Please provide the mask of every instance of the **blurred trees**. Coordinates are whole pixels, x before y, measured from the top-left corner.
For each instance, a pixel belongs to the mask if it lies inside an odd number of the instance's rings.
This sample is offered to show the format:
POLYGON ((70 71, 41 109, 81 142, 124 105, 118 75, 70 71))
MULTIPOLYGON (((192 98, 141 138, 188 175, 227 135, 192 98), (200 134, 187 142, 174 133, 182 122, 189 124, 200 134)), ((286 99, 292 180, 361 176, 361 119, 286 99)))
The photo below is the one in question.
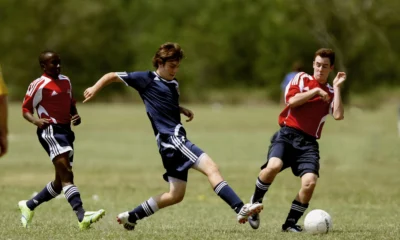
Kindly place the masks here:
MULTIPOLYGON (((0 0, 0 62, 13 99, 21 100, 29 83, 41 74, 37 59, 40 52, 45 49, 52 49, 60 53, 63 65, 63 73, 72 79, 76 97, 80 98, 84 89, 108 71, 130 71, 152 69, 151 59, 159 45, 167 41, 180 42, 186 54, 179 77, 182 81, 182 97, 187 100, 205 100, 210 89, 265 89, 266 97, 276 99, 280 93, 279 85, 284 75, 289 71, 293 61, 301 59, 305 63, 307 72, 312 73, 313 54, 319 47, 331 47, 337 52, 336 70, 348 72, 347 92, 368 92, 381 85, 394 86, 400 78, 399 59, 400 46, 396 42, 400 37, 400 1, 394 0, 377 1, 371 0, 303 0, 178 0, 174 1, 152 0, 58 0, 0 0)), ((126 89, 121 85, 114 85, 106 94, 127 94, 126 89)))

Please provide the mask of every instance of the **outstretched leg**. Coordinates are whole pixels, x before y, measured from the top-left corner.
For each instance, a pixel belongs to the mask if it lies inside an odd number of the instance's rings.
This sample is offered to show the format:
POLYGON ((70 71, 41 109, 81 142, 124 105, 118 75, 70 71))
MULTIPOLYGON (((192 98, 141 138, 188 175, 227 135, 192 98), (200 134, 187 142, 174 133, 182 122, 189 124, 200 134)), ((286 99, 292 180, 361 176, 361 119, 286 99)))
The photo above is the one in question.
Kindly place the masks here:
POLYGON ((186 190, 186 181, 171 177, 168 177, 169 185, 170 186, 169 191, 153 197, 144 202, 131 211, 122 213, 117 216, 117 221, 124 226, 125 229, 130 230, 134 229, 137 221, 153 214, 160 209, 176 204, 182 201, 184 197, 186 190))
POLYGON ((255 204, 244 204, 234 191, 222 177, 219 171, 218 167, 212 159, 208 155, 204 153, 197 161, 193 166, 193 169, 195 169, 207 176, 212 188, 214 189, 215 193, 223 199, 237 214, 237 219, 239 223, 243 223, 247 222, 248 217, 253 214, 258 213, 262 210, 263 206, 259 203, 255 204))

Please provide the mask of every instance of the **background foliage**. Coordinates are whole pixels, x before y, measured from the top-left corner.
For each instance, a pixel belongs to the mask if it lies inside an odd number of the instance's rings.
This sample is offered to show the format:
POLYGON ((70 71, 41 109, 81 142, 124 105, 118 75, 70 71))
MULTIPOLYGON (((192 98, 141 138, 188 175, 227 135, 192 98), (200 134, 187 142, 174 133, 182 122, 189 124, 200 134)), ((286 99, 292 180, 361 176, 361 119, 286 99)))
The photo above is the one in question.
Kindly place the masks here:
MULTIPOLYGON (((180 42, 187 55, 180 72, 182 99, 189 101, 210 100, 213 92, 223 91, 228 95, 252 96, 243 90, 259 90, 261 98, 277 100, 280 94, 279 85, 284 75, 291 70, 292 62, 302 60, 310 73, 314 52, 321 47, 331 47, 338 53, 336 69, 348 72, 348 80, 345 93, 347 97, 352 93, 367 93, 381 86, 385 88, 395 86, 400 76, 399 59, 400 46, 396 42, 400 37, 400 2, 396 0, 377 1, 371 0, 306 0, 302 1, 290 0, 201 0, 177 0, 173 2, 160 0, 88 0, 84 1, 74 0, 0 0, 0 61, 3 67, 3 74, 10 88, 12 99, 21 100, 29 83, 41 74, 36 58, 43 49, 52 49, 60 53, 63 63, 63 73, 72 79, 76 97, 81 98, 81 92, 105 73, 111 71, 129 71, 151 69, 151 57, 161 43, 168 41, 180 42)), ((127 92, 123 85, 115 85, 103 97, 112 95, 125 96, 127 92)))

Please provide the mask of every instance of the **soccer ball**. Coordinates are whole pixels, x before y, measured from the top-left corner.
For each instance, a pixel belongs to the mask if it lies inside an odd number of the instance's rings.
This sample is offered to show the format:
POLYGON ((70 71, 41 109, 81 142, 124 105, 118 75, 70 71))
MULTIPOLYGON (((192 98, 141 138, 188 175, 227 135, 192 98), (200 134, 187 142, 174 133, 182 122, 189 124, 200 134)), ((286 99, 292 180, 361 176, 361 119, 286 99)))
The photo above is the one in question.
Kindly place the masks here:
POLYGON ((306 232, 313 234, 320 234, 327 233, 332 230, 332 223, 331 216, 326 212, 322 210, 318 209, 309 212, 306 216, 304 220, 304 228, 306 232))

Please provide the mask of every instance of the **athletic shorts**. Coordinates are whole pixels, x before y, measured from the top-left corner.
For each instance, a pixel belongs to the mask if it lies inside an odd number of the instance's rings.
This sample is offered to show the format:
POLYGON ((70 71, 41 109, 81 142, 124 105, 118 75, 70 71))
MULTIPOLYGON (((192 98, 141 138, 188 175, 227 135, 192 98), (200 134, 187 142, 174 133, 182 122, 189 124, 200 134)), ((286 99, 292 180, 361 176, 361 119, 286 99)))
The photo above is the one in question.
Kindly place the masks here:
POLYGON ((159 148, 159 152, 161 156, 164 168, 166 169, 166 172, 163 176, 164 180, 168 182, 168 177, 173 177, 187 182, 188 175, 188 171, 204 152, 194 144, 189 141, 185 136, 181 136, 159 135, 157 138, 157 143, 159 148))
POLYGON ((69 152, 69 157, 70 163, 72 166, 74 152, 73 145, 75 138, 74 132, 71 129, 70 124, 53 124, 44 129, 37 128, 37 134, 38 138, 42 146, 48 154, 51 160, 53 161, 55 157, 64 153, 69 152))
POLYGON ((269 147, 267 162, 260 168, 263 169, 268 165, 268 160, 274 157, 281 159, 283 162, 282 172, 285 168, 291 167, 293 174, 300 177, 307 173, 314 173, 319 176, 319 170, 320 166, 319 161, 320 158, 319 153, 319 146, 316 138, 306 134, 299 130, 289 127, 284 126, 279 131, 275 133, 271 139, 271 143, 269 147))

